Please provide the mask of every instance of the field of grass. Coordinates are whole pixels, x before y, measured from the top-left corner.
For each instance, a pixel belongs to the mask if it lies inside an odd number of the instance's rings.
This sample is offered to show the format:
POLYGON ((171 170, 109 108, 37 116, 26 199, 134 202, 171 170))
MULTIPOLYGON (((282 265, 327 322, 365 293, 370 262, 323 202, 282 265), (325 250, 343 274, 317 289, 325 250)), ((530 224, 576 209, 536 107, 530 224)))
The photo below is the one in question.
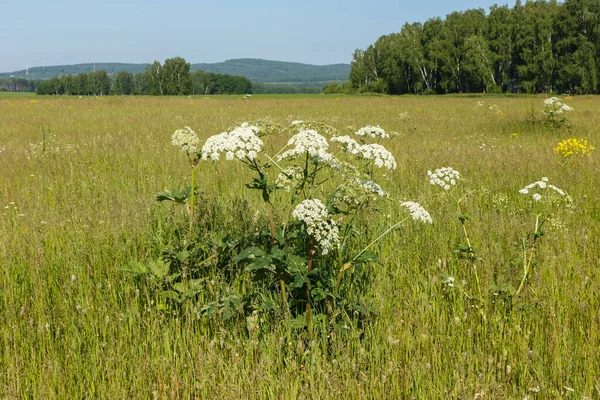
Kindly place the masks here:
MULTIPOLYGON (((600 98, 580 96, 567 101, 575 110, 569 114, 570 127, 543 124, 542 97, 367 97, 283 96, 163 98, 125 97, 79 98, 0 95, 0 399, 139 398, 289 399, 396 398, 440 399, 451 398, 600 398, 600 150, 568 164, 552 151, 563 138, 576 137, 600 147, 600 98), (178 207, 156 202, 153 194, 188 182, 190 165, 170 142, 173 131, 186 125, 193 128, 203 140, 236 124, 263 118, 289 125, 294 119, 323 122, 343 131, 371 124, 399 134, 385 145, 395 156, 399 167, 378 181, 394 200, 416 200, 431 213, 434 225, 406 224, 377 243, 379 262, 366 266, 369 281, 362 294, 374 306, 375 316, 333 329, 318 325, 316 338, 308 343, 302 331, 272 318, 258 319, 259 330, 250 329, 244 315, 225 323, 197 315, 204 302, 215 300, 209 275, 199 298, 178 309, 163 310, 136 277, 126 270, 134 263, 155 260, 174 235, 168 225, 185 218, 178 207), (544 177, 573 197, 570 207, 555 208, 537 245, 535 268, 520 295, 509 299, 503 287, 520 285, 523 252, 514 245, 535 230, 531 201, 518 190, 544 177), (427 171, 449 165, 462 173, 461 189, 466 195, 461 204, 473 249, 482 295, 478 302, 473 266, 456 256, 464 238, 455 205, 428 182, 427 171)), ((253 217, 264 209, 259 194, 243 188, 252 176, 237 162, 200 162, 196 169, 199 221, 211 225, 213 238, 254 222, 253 217)), ((366 216, 359 227, 363 244, 399 218, 385 202, 379 211, 366 216)))

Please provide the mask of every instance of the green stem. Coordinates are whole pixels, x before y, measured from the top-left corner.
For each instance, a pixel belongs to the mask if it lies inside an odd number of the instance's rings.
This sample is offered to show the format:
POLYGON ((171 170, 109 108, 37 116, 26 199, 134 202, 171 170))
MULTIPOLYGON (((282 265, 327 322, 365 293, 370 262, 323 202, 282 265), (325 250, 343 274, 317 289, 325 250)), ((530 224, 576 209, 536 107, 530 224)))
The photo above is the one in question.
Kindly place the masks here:
POLYGON ((529 274, 533 259, 534 259, 534 253, 537 239, 538 235, 538 230, 540 229, 539 222, 539 215, 536 215, 536 219, 535 226, 533 243, 532 244, 529 255, 529 259, 527 256, 526 242, 523 240, 523 267, 524 269, 522 278, 519 286, 514 296, 518 296, 522 290, 529 274))
POLYGON ((306 323, 309 341, 313 340, 312 339, 312 327, 311 304, 310 306, 311 301, 311 297, 310 280, 309 275, 312 269, 313 258, 315 253, 312 237, 309 240, 309 250, 308 254, 309 256, 307 266, 307 285, 306 292, 307 296, 306 309, 306 323))
POLYGON ((395 229, 410 217, 405 218, 399 222, 393 225, 375 239, 371 242, 352 259, 352 262, 354 262, 368 249, 388 234, 395 229))
POLYGON ((480 280, 478 274, 477 266, 475 258, 475 254, 473 250, 469 236, 466 228, 465 221, 465 217, 463 217, 462 210, 460 206, 460 201, 463 199, 457 199, 451 196, 456 201, 461 224, 464 236, 467 243, 468 249, 468 258, 472 263, 477 289, 479 296, 479 310, 482 317, 484 321, 488 321, 484 309, 484 304, 483 297, 480 280))
POLYGON ((191 176, 191 197, 190 203, 189 229, 191 235, 193 228, 194 209, 195 205, 195 169, 196 168, 192 167, 191 176))

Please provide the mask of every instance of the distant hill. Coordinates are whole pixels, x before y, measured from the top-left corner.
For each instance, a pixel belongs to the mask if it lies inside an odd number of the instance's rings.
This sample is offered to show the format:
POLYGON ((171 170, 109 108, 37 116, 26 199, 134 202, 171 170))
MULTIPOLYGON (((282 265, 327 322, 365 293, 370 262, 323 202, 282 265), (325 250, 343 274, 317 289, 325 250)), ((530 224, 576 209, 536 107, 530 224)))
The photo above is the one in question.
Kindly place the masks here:
MULTIPOLYGON (((293 62, 286 62, 246 58, 248 59, 233 59, 218 63, 205 63, 191 64, 190 71, 203 70, 209 72, 243 76, 254 82, 258 83, 312 87, 320 87, 327 83, 334 81, 342 82, 349 80, 350 64, 336 64, 320 66, 293 62)), ((115 75, 121 71, 127 71, 136 74, 144 71, 148 64, 106 63, 88 63, 82 64, 38 67, 31 67, 27 76, 25 70, 10 72, 0 73, 0 78, 49 79, 53 77, 68 74, 75 75, 81 73, 104 70, 111 75, 115 75)))

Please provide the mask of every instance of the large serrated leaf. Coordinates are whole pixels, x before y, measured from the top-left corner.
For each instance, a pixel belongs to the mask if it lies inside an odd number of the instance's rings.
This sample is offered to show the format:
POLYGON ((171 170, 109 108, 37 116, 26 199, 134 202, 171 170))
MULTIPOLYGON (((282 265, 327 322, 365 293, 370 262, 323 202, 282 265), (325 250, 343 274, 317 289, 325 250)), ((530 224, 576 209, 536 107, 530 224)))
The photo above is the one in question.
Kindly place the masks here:
POLYGON ((266 253, 260 248, 255 246, 250 247, 245 249, 232 259, 235 263, 237 263, 241 261, 250 259, 251 260, 256 258, 265 256, 266 253))

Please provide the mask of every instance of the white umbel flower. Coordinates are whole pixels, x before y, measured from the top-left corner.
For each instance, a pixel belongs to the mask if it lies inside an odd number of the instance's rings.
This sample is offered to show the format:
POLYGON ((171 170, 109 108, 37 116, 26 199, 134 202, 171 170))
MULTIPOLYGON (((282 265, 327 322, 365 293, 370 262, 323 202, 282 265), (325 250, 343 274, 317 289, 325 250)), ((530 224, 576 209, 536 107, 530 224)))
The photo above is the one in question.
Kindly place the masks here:
POLYGON ((373 160, 375 165, 380 168, 386 168, 391 170, 397 168, 397 164, 395 159, 391 152, 390 152, 383 146, 379 144, 368 144, 360 146, 359 150, 363 158, 373 160))
POLYGON ((322 250, 322 254, 326 254, 339 244, 339 231, 337 226, 332 219, 323 203, 317 199, 307 199, 297 205, 292 214, 293 217, 304 222, 308 233, 318 243, 322 250))
POLYGON ((319 134, 313 129, 301 130, 298 134, 291 137, 286 146, 295 146, 292 148, 277 156, 278 161, 286 159, 293 159, 304 156, 307 153, 313 160, 319 163, 330 163, 333 159, 333 155, 327 152, 329 145, 325 137, 319 134))
POLYGON ((177 129, 172 136, 172 144, 175 146, 180 148, 182 152, 191 155, 197 152, 200 144, 200 140, 195 132, 189 126, 185 126, 185 127, 181 129, 177 129))
POLYGON ((332 141, 340 144, 345 152, 350 153, 355 155, 360 153, 361 145, 355 140, 348 136, 338 136, 331 138, 331 142, 332 141))
POLYGON ((445 167, 434 170, 436 171, 428 171, 429 181, 430 184, 442 187, 446 190, 450 190, 452 186, 455 186, 460 179, 460 173, 452 168, 450 167, 445 167))
POLYGON ((413 220, 432 224, 433 222, 432 218, 429 212, 426 210, 419 204, 415 202, 408 201, 401 203, 401 206, 407 207, 413 220))
POLYGON ((383 129, 378 126, 374 126, 368 125, 364 127, 355 132, 356 135, 362 136, 366 136, 372 138, 389 138, 389 134, 386 133, 383 129))
POLYGON ((548 177, 542 177, 540 181, 537 181, 530 184, 519 190, 520 194, 528 195, 531 193, 533 200, 537 202, 541 200, 543 196, 538 192, 550 189, 559 195, 564 197, 565 193, 562 189, 548 183, 548 177))
POLYGON ((259 130, 256 126, 245 123, 229 132, 224 132, 220 134, 209 137, 202 149, 202 157, 204 160, 209 159, 215 161, 220 159, 220 153, 225 153, 225 158, 228 160, 240 159, 239 160, 245 159, 254 160, 263 148, 263 142, 257 135, 259 130))
POLYGON ((562 114, 564 112, 569 112, 575 109, 563 103, 562 99, 556 97, 552 97, 547 99, 543 101, 544 108, 544 112, 550 116, 562 114))
POLYGON ((280 187, 289 192, 292 188, 297 186, 304 178, 303 173, 303 169, 298 166, 292 166, 284 169, 279 173, 275 183, 280 187))
POLYGON ((388 194, 376 183, 370 180, 362 180, 358 178, 354 178, 354 183, 367 193, 376 194, 377 196, 384 197, 388 196, 388 194))

